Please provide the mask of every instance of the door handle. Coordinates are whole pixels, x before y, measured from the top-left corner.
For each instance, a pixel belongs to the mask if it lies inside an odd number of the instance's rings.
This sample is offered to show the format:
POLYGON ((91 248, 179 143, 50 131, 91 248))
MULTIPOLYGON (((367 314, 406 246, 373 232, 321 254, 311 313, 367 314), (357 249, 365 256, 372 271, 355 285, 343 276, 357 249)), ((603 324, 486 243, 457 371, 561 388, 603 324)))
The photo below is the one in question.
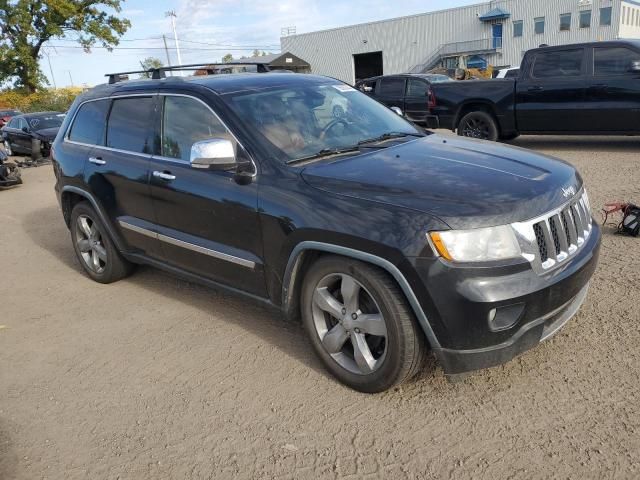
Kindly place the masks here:
POLYGON ((160 179, 169 181, 177 179, 176 178, 176 176, 171 174, 170 172, 153 171, 153 176, 160 179))
POLYGON ((96 157, 89 157, 89 162, 98 165, 104 165, 107 163, 102 158, 96 157))
POLYGON ((528 90, 530 92, 536 92, 543 91, 544 89, 543 87, 539 86, 531 86, 533 87, 529 87, 528 90))

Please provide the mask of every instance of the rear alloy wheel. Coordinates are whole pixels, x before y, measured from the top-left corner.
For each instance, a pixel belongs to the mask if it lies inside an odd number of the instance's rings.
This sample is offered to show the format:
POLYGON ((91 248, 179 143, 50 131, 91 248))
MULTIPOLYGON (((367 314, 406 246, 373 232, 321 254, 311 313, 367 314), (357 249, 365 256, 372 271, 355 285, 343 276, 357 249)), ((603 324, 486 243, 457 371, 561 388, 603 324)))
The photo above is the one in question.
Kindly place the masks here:
POLYGON ((75 252, 85 272, 94 280, 101 283, 111 283, 126 277, 132 272, 132 265, 122 257, 109 237, 104 226, 91 206, 85 202, 80 202, 73 209, 71 217, 71 234, 75 252))
POLYGON ((329 371, 345 384, 357 390, 370 393, 383 391, 412 377, 422 364, 425 348, 424 339, 403 296, 394 281, 377 268, 358 261, 332 256, 321 259, 312 266, 305 278, 302 295, 303 320, 315 350, 329 371))
POLYGON ((498 127, 496 122, 492 115, 483 111, 476 111, 466 114, 460 121, 457 131, 459 136, 492 141, 496 141, 498 138, 498 127))
POLYGON ((13 154, 12 150, 8 141, 6 139, 3 144, 4 146, 5 153, 9 156, 12 156, 13 154))

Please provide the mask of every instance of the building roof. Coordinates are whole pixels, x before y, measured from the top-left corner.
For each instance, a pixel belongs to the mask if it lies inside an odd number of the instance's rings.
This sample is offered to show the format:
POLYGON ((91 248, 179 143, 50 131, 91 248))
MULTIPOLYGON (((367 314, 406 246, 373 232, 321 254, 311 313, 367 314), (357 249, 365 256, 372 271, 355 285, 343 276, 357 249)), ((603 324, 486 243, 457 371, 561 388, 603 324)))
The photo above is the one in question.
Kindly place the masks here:
POLYGON ((510 17, 510 13, 503 9, 498 7, 493 9, 486 13, 480 16, 479 19, 484 22, 484 21, 488 21, 500 19, 505 19, 510 17))

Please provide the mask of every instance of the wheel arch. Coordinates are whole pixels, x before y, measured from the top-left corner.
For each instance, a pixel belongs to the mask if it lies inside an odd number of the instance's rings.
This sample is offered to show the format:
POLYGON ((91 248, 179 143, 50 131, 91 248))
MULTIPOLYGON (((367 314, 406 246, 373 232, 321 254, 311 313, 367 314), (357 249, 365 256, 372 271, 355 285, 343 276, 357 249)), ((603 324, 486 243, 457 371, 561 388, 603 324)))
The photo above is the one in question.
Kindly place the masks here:
POLYGON ((492 102, 485 100, 469 100, 460 106, 454 119, 453 126, 453 130, 457 129, 462 118, 467 114, 476 111, 483 111, 492 115, 495 121, 499 131, 499 133, 503 130, 497 116, 496 107, 492 102))
POLYGON ((394 279, 401 289, 417 319, 420 326, 424 333, 431 348, 438 349, 440 345, 424 311, 410 285, 400 270, 391 262, 381 257, 365 252, 337 245, 313 241, 303 241, 295 246, 289 257, 283 279, 282 296, 282 308, 289 317, 298 317, 300 310, 300 299, 301 279, 308 268, 316 259, 323 255, 334 254, 362 261, 376 266, 384 270, 394 279))

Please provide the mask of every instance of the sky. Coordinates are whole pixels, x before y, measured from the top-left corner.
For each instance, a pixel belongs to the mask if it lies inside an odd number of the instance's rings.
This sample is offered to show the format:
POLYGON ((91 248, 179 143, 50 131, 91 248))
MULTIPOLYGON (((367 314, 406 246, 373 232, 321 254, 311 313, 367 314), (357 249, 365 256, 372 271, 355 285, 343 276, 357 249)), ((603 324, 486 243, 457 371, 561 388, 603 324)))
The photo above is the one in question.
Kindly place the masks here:
POLYGON ((104 82, 106 73, 140 69, 140 62, 151 55, 168 64, 162 36, 166 36, 172 64, 178 64, 170 18, 164 16, 169 10, 176 13, 176 27, 183 64, 219 61, 227 52, 237 57, 250 54, 255 49, 274 53, 280 51, 280 34, 283 27, 295 26, 298 33, 302 33, 478 3, 482 0, 404 0, 400 1, 378 0, 282 0, 278 1, 234 0, 127 0, 122 2, 121 16, 131 21, 131 27, 111 53, 103 48, 94 48, 86 54, 72 38, 54 39, 45 44, 41 67, 52 85, 59 87, 85 85, 92 86, 104 82))

